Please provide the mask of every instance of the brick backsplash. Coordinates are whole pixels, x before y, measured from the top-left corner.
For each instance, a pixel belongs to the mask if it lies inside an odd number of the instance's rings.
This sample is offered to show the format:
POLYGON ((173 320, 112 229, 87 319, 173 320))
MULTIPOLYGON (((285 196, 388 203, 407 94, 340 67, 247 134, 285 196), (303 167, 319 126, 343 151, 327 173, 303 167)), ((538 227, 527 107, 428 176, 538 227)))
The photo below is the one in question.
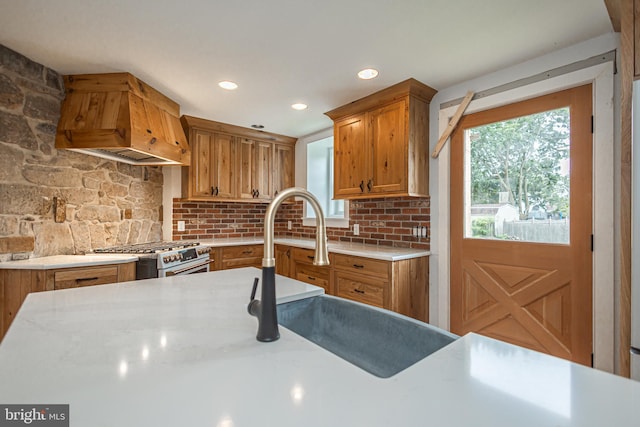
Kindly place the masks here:
MULTIPOLYGON (((420 249, 430 249, 430 237, 418 239, 412 235, 411 228, 415 226, 426 226, 430 232, 430 198, 417 198, 400 197, 381 199, 365 199, 350 202, 350 228, 327 227, 328 240, 420 249), (352 226, 359 223, 360 232, 358 236, 354 236, 352 226)), ((267 205, 248 203, 200 202, 173 199, 173 238, 180 240, 243 237, 262 237, 264 232, 263 222, 267 205), (185 231, 179 232, 176 225, 179 220, 185 221, 185 231)), ((280 207, 275 220, 275 234, 279 237, 306 238, 311 239, 315 237, 315 227, 302 225, 303 201, 296 201, 295 203, 285 204, 280 207), (288 221, 292 221, 292 230, 288 230, 288 221)))

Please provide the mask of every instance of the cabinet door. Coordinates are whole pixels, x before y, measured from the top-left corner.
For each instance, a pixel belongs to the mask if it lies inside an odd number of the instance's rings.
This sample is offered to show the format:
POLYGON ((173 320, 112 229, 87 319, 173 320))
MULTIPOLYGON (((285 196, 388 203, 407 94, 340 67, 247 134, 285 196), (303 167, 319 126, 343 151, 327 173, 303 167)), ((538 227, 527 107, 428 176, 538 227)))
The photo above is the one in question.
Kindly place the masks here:
POLYGON ((394 193, 407 191, 407 154, 408 150, 407 141, 407 103, 404 99, 392 104, 376 109, 369 113, 370 127, 370 136, 372 143, 372 168, 371 175, 366 179, 367 191, 375 193, 394 193))
POLYGON ((238 174, 237 181, 237 197, 243 199, 249 199, 254 198, 253 175, 255 157, 254 150, 254 141, 244 138, 242 138, 237 145, 237 169, 238 174))
POLYGON ((361 114, 335 122, 334 129, 334 198, 356 195, 360 195, 367 191, 366 185, 371 176, 371 166, 370 143, 366 138, 365 114, 361 114))
POLYGON ((275 245, 274 252, 275 252, 276 268, 276 274, 282 275, 288 277, 292 277, 291 259, 291 248, 287 246, 281 245, 275 245))
POLYGON ((194 197, 212 197, 213 175, 211 155, 212 147, 212 135, 211 133, 194 130, 192 134, 192 160, 190 173, 192 186, 191 190, 194 197))
POLYGON ((274 147, 274 165, 273 169, 274 173, 273 186, 273 194, 274 198, 280 191, 294 186, 294 147, 289 145, 284 145, 276 144, 274 147))
POLYGON ((255 162, 253 178, 254 199, 270 200, 273 196, 273 143, 261 142, 254 142, 255 162))
POLYGON ((220 198, 233 198, 235 195, 235 137, 224 134, 215 134, 213 138, 213 144, 214 146, 211 158, 211 164, 214 170, 212 185, 214 189, 214 196, 220 198))

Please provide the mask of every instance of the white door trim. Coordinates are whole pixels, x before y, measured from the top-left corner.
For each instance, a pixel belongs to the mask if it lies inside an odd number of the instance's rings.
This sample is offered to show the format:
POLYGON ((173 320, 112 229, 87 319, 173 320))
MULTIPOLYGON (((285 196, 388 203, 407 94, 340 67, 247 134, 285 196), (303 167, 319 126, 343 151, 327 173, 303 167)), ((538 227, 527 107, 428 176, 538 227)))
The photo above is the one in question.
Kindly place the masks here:
MULTIPOLYGON (((614 373, 615 350, 614 301, 615 288, 614 241, 614 112, 613 102, 614 92, 614 62, 608 62, 476 100, 471 102, 465 113, 471 113, 497 107, 588 83, 593 83, 594 129, 593 156, 593 213, 594 245, 593 268, 593 330, 594 366, 599 369, 614 373)), ((437 203, 438 219, 435 232, 438 236, 432 255, 431 269, 437 269, 431 276, 430 287, 434 291, 430 295, 436 306, 430 322, 449 331, 450 236, 450 176, 449 172, 450 158, 449 142, 438 156, 437 200, 431 200, 432 207, 437 203)), ((457 106, 452 106, 439 111, 439 135, 444 131, 457 106)))

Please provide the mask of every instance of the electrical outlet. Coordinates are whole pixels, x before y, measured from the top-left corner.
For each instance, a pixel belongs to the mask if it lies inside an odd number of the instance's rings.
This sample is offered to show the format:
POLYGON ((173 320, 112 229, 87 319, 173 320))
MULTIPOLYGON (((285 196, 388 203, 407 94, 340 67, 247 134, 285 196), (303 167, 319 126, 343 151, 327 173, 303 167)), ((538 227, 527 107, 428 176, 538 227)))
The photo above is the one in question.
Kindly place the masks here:
POLYGON ((359 234, 359 224, 354 224, 353 227, 353 232, 354 236, 358 236, 359 234))
POLYGON ((412 226, 412 233, 413 237, 419 237, 419 233, 418 226, 414 226, 413 228, 412 226))
POLYGON ((426 226, 422 226, 421 229, 421 236, 424 238, 426 238, 428 233, 427 232, 427 228, 426 226))
POLYGON ((287 223, 287 226, 288 230, 292 230, 292 222, 290 219, 287 223))
POLYGON ((185 231, 185 221, 178 221, 177 224, 177 230, 180 231, 185 231))

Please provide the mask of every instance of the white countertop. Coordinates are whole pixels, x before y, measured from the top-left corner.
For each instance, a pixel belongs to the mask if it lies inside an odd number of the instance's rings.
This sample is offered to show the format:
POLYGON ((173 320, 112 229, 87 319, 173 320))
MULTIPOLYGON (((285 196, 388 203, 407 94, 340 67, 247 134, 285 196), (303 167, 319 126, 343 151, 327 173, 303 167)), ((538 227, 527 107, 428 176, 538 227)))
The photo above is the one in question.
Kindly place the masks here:
POLYGON ((0 262, 0 269, 25 269, 42 270, 77 267, 102 265, 109 264, 119 264, 137 261, 138 255, 120 254, 101 254, 99 255, 91 254, 89 255, 59 255, 42 257, 16 261, 0 262))
MULTIPOLYGON (((376 259, 387 261, 396 261, 426 256, 430 256, 430 251, 418 249, 402 248, 397 248, 389 246, 381 246, 365 244, 333 241, 328 241, 328 251, 330 252, 376 259)), ((200 240, 200 243, 213 247, 235 246, 257 244, 263 244, 263 238, 251 237, 253 238, 238 238, 210 239, 200 240)), ((309 239, 281 238, 276 237, 273 241, 277 244, 313 249, 315 246, 315 240, 309 239)))
MULTIPOLYGON (((70 403, 71 425, 87 427, 118 426, 296 427, 363 426, 538 426, 632 426, 640 420, 640 383, 473 334, 469 334, 389 379, 377 378, 281 327, 281 339, 273 343, 256 342, 257 321, 246 310, 253 278, 261 273, 256 268, 241 269, 32 294, 27 299, 0 346, 0 403, 70 403)), ((278 276, 276 293, 281 301, 321 293, 321 289, 278 276)))

